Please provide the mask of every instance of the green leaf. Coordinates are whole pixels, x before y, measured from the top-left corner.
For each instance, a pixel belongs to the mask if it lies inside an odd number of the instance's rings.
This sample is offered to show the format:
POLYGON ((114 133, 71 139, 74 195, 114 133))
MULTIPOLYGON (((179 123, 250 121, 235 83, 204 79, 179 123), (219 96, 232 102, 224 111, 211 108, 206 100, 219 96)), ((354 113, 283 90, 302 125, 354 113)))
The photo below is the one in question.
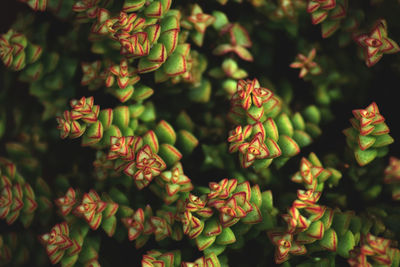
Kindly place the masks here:
POLYGON ((298 145, 293 139, 288 136, 285 135, 281 135, 278 141, 278 144, 281 149, 282 153, 282 156, 287 157, 291 157, 298 154, 300 151, 300 149, 298 145))
POLYGON ((178 149, 171 145, 167 144, 162 144, 160 147, 159 153, 160 157, 164 160, 167 165, 167 166, 171 166, 177 162, 182 158, 182 155, 178 149))
POLYGON ((353 218, 353 213, 349 212, 335 212, 334 214, 334 218, 332 224, 332 228, 334 228, 339 237, 339 238, 344 235, 347 231, 349 227, 351 220, 352 216, 353 218))
POLYGON ((175 131, 171 125, 167 122, 165 120, 161 120, 157 125, 155 128, 155 132, 158 138, 161 143, 166 143, 172 145, 174 145, 176 140, 176 135, 175 131))
POLYGON ((102 124, 99 120, 92 124, 90 124, 90 125, 83 136, 82 141, 82 146, 87 146, 92 145, 97 143, 102 139, 103 135, 103 128, 102 124))
POLYGON ((322 130, 320 129, 318 125, 313 123, 307 122, 306 125, 306 131, 312 138, 316 138, 322 134, 322 130))
POLYGON ((260 171, 264 170, 270 166, 273 160, 272 158, 270 159, 261 159, 255 160, 252 166, 256 171, 260 171))
POLYGON ((155 108, 152 102, 146 102, 145 106, 145 110, 144 111, 139 117, 139 119, 145 122, 155 121, 154 120, 156 119, 156 115, 155 108))
POLYGON ((113 124, 117 125, 120 129, 124 129, 128 127, 130 118, 130 114, 129 109, 127 106, 119 106, 115 108, 113 113, 113 124))
POLYGON ((293 138, 300 147, 304 147, 310 145, 312 143, 312 139, 306 132, 299 130, 295 130, 293 136, 293 138))
POLYGON ((294 131, 293 126, 287 114, 285 113, 283 113, 275 120, 279 130, 279 133, 282 135, 286 135, 290 137, 292 137, 294 131))
POLYGON ((158 40, 160 36, 161 33, 160 26, 159 24, 154 24, 152 25, 148 25, 144 30, 147 34, 150 45, 154 45, 158 40))
POLYGON ((154 91, 153 89, 147 86, 140 84, 142 85, 140 85, 136 87, 134 92, 132 96, 132 98, 138 102, 142 101, 148 98, 153 95, 154 91))
POLYGON ((241 46, 238 46, 234 48, 234 50, 239 57, 244 60, 248 61, 252 61, 254 60, 252 55, 245 47, 241 46))
POLYGON ((292 117, 292 119, 291 119, 294 129, 304 131, 305 129, 305 122, 303 118, 299 112, 296 112, 292 117))
POLYGON ((324 225, 324 229, 326 229, 326 230, 330 228, 333 221, 334 213, 334 212, 331 208, 327 208, 324 213, 320 220, 324 225))
POLYGON ((70 267, 74 266, 78 259, 79 255, 80 254, 77 254, 72 256, 64 255, 61 261, 61 266, 64 267, 70 267))
POLYGON ((308 236, 317 239, 322 239, 322 238, 324 234, 324 223, 319 220, 314 222, 313 222, 305 232, 308 236))
POLYGON ((86 241, 85 244, 82 249, 81 253, 79 255, 79 262, 83 263, 87 262, 92 259, 94 259, 98 257, 98 254, 96 250, 93 246, 89 245, 86 245, 86 241))
POLYGON ((341 256, 345 258, 348 258, 349 256, 349 252, 354 248, 355 244, 354 236, 353 234, 349 229, 343 236, 339 236, 339 240, 337 249, 337 253, 341 256))
POLYGON ((195 240, 197 246, 200 251, 202 251, 209 247, 213 244, 216 239, 216 236, 207 236, 203 234, 200 234, 195 240))
POLYGON ((215 254, 217 256, 221 254, 225 250, 227 246, 223 245, 218 245, 214 243, 213 245, 204 250, 204 255, 206 256, 211 254, 215 254))
POLYGON ((143 139, 143 145, 149 145, 153 152, 158 153, 159 149, 159 144, 157 136, 154 132, 155 131, 150 130, 142 137, 143 139))
POLYGON ((205 223, 204 229, 202 234, 206 235, 207 236, 216 236, 222 233, 222 227, 218 219, 214 218, 208 219, 205 223))
POLYGON ((234 243, 236 240, 235 234, 233 232, 230 227, 226 227, 228 228, 223 228, 222 233, 216 237, 215 243, 219 245, 226 245, 234 243))
POLYGON ((278 127, 275 122, 274 119, 270 118, 268 118, 263 124, 265 131, 265 133, 267 137, 272 139, 273 141, 277 142, 279 138, 279 134, 278 127))
POLYGON ((312 13, 311 12, 312 22, 314 24, 318 24, 324 21, 328 16, 328 11, 321 9, 319 10, 317 10, 312 13))
POLYGON ((156 1, 153 2, 145 8, 144 12, 145 16, 153 18, 159 18, 162 16, 163 10, 161 3, 162 2, 156 1))
POLYGON ((177 139, 177 146, 181 152, 185 155, 188 155, 192 153, 192 152, 199 143, 198 139, 191 133, 189 131, 185 130, 181 130, 178 132, 177 139))
POLYGON ((332 168, 328 168, 329 172, 330 170, 332 174, 328 180, 328 184, 330 185, 337 186, 339 182, 339 181, 342 177, 342 173, 341 172, 337 170, 332 168))
POLYGON ((241 221, 242 222, 248 224, 253 224, 260 223, 263 219, 261 215, 260 211, 258 207, 252 203, 251 202, 252 209, 253 207, 252 211, 247 214, 246 217, 242 218, 241 221))
POLYGON ((297 241, 304 244, 308 244, 312 243, 316 241, 316 239, 308 235, 304 232, 300 232, 297 237, 297 238, 296 242, 297 241))
POLYGON ((376 139, 375 137, 369 135, 365 136, 361 135, 358 135, 358 142, 360 149, 364 151, 365 150, 369 148, 375 143, 376 139))
MULTIPOLYGON (((129 106, 129 110, 131 118, 135 118, 133 119, 140 117, 140 116, 145 110, 145 106, 141 104, 137 103, 129 106)), ((132 122, 136 120, 131 120, 129 124, 129 127, 131 127, 132 122)))
POLYGON ((167 52, 165 46, 161 43, 157 43, 152 47, 148 56, 147 55, 147 60, 151 62, 160 63, 166 62, 165 61, 167 57, 167 52))
POLYGON ((143 7, 146 2, 145 0, 125 0, 124 3, 122 11, 127 12, 133 12, 137 10, 138 10, 143 7))
POLYGON ((329 230, 325 231, 324 236, 319 242, 320 246, 321 246, 325 249, 329 250, 330 251, 336 251, 337 247, 338 240, 336 232, 332 229, 327 229, 329 230))
POLYGON ((104 109, 100 111, 98 119, 100 120, 103 126, 105 131, 107 131, 111 125, 113 120, 113 110, 111 109, 104 109))
MULTIPOLYGON (((167 54, 168 56, 172 54, 176 48, 178 42, 178 38, 179 30, 177 29, 172 29, 162 33, 159 38, 158 42, 164 44, 165 48, 166 48, 167 54)), ((169 16, 168 18, 175 18, 174 20, 176 21, 177 19, 173 16, 169 16)), ((162 32, 164 28, 162 25, 162 32)))
POLYGON ((250 202, 252 203, 259 208, 261 207, 262 203, 262 195, 259 187, 257 184, 251 187, 251 195, 250 202))
POLYGON ((117 220, 115 216, 112 216, 108 218, 102 220, 101 226, 109 237, 112 237, 114 234, 116 228, 117 222, 117 220))
POLYGON ((165 73, 169 76, 177 76, 182 74, 186 72, 187 68, 186 67, 186 60, 184 56, 178 53, 173 53, 167 60, 163 65, 163 69, 165 73))
MULTIPOLYGON (((176 30, 180 28, 179 21, 177 17, 176 16, 165 16, 167 17, 163 18, 161 23, 162 33, 172 30, 176 30)), ((171 13, 169 11, 168 15, 171 13)))
POLYGON ((364 151, 357 147, 355 151, 354 152, 356 160, 360 166, 363 166, 369 163, 374 160, 377 155, 377 151, 374 149, 369 149, 364 151))
POLYGON ((382 134, 384 135, 380 135, 376 136, 376 138, 375 142, 372 147, 381 147, 386 146, 393 143, 394 141, 394 139, 388 134, 382 134))
POLYGON ((316 106, 312 105, 311 105, 306 108, 305 108, 303 112, 302 112, 307 122, 308 121, 312 123, 318 125, 321 119, 321 114, 319 110, 316 106))
POLYGON ((213 27, 218 31, 222 29, 225 25, 229 23, 229 21, 227 17, 223 12, 219 11, 213 11, 212 14, 215 18, 215 20, 213 24, 213 27))
POLYGON ((139 59, 138 68, 138 73, 146 73, 154 71, 158 69, 162 64, 162 63, 150 61, 146 58, 141 58, 139 59))
POLYGON ((211 86, 211 82, 207 79, 202 79, 201 83, 197 86, 190 89, 188 93, 189 99, 194 102, 203 103, 205 103, 209 102, 211 94, 212 87, 211 86))
POLYGON ((267 191, 263 191, 261 195, 262 197, 262 205, 261 203, 262 209, 265 209, 269 211, 272 211, 273 207, 273 200, 272 191, 270 190, 265 190, 267 191))
POLYGON ((231 33, 233 38, 236 45, 246 47, 250 47, 252 44, 248 34, 245 28, 240 25, 236 23, 235 23, 230 30, 231 33))
POLYGON ((132 85, 130 85, 124 88, 121 88, 115 89, 111 91, 113 95, 119 99, 119 101, 123 103, 129 100, 131 97, 134 91, 134 89, 132 85))
POLYGON ((179 129, 182 129, 191 132, 193 132, 194 126, 194 124, 192 120, 188 114, 184 111, 181 111, 176 118, 176 124, 179 129))
POLYGON ((340 20, 331 20, 327 21, 324 21, 321 26, 321 30, 322 36, 323 38, 327 38, 331 36, 331 35, 337 31, 340 25, 340 20))

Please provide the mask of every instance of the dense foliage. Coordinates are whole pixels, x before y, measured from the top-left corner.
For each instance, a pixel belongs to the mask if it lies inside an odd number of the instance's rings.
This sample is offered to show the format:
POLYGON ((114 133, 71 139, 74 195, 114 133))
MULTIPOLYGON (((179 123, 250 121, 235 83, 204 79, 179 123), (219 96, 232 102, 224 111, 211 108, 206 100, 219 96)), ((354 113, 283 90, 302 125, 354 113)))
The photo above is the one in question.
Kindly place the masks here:
POLYGON ((7 3, 1 15, 0 50, 1 67, 0 120, 0 266, 139 266, 267 266, 277 264, 288 266, 399 266, 400 214, 400 162, 397 143, 400 129, 397 125, 398 105, 395 91, 399 85, 400 2, 393 0, 348 1, 344 0, 213 0, 201 1, 145 0, 22 0, 7 3))

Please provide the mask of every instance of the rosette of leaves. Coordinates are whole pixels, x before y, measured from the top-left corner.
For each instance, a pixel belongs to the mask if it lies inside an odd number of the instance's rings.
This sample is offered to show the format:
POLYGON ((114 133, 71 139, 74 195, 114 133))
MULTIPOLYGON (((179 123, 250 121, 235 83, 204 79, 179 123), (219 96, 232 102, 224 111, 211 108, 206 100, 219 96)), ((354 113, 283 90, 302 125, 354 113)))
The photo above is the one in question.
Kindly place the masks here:
MULTIPOLYGON (((119 207, 119 205, 111 200, 103 201, 95 190, 90 190, 89 192, 84 194, 81 201, 79 205, 75 207, 73 211, 76 216, 81 217, 86 221, 92 230, 96 230, 101 226, 110 237, 114 235, 116 225, 117 221, 115 215, 119 207)), ((72 203, 68 202, 63 204, 63 206, 70 207, 72 203)), ((67 192, 66 196, 67 198, 69 193, 72 198, 72 192, 67 192)))
POLYGON ((188 177, 184 174, 182 165, 179 161, 178 163, 174 164, 170 170, 164 171, 156 178, 156 185, 149 186, 151 187, 149 188, 163 200, 166 205, 170 204, 176 201, 183 193, 192 191, 194 189, 193 185, 188 177))
MULTIPOLYGON (((141 189, 145 187, 168 166, 171 167, 182 158, 182 153, 186 154, 190 154, 197 145, 198 141, 188 130, 181 130, 177 133, 169 123, 163 120, 158 123, 153 130, 144 131, 148 128, 144 124, 140 130, 138 123, 138 119, 147 122, 153 120, 155 115, 152 106, 144 106, 138 103, 130 106, 119 106, 114 109, 107 109, 99 111, 99 107, 93 104, 93 97, 87 98, 84 97, 79 100, 75 100, 71 101, 72 110, 64 112, 63 117, 57 117, 58 126, 62 138, 77 138, 83 135, 82 142, 82 146, 93 145, 100 147, 109 146, 110 150, 107 156, 103 156, 103 160, 99 159, 95 160, 95 165, 98 170, 103 169, 104 176, 110 168, 118 172, 122 171, 127 175, 133 178, 137 187, 141 189), (140 132, 145 132, 143 136, 132 136, 137 129, 140 132), (174 145, 178 146, 182 151, 181 153, 174 145)), ((145 87, 135 93, 143 93, 134 97, 138 99, 144 99, 148 97, 150 88, 145 87)))
POLYGON ((63 223, 56 224, 49 232, 39 236, 39 240, 45 248, 48 256, 52 264, 61 263, 62 266, 74 266, 77 264, 82 264, 85 266, 100 266, 97 260, 99 256, 98 253, 100 245, 100 239, 96 237, 91 237, 87 236, 89 227, 79 224, 73 224, 71 225, 66 222, 61 222, 63 223))
POLYGON ((123 207, 122 209, 124 212, 123 218, 120 219, 127 229, 129 242, 135 240, 135 247, 140 248, 147 242, 154 230, 151 224, 150 218, 153 217, 153 212, 150 206, 148 204, 144 209, 140 208, 136 210, 136 211, 128 207, 123 207))
POLYGON ((217 26, 215 26, 219 31, 221 35, 226 36, 228 35, 230 37, 226 41, 222 41, 223 43, 218 45, 213 51, 213 54, 220 56, 233 52, 235 54, 240 58, 246 61, 253 61, 254 58, 248 49, 252 46, 252 43, 248 31, 242 26, 238 23, 231 23, 224 17, 221 18, 221 13, 216 19, 217 26))
POLYGON ((106 196, 100 198, 96 191, 92 190, 82 196, 72 188, 70 187, 65 194, 66 195, 61 196, 55 200, 55 204, 58 206, 60 214, 65 218, 68 223, 73 224, 76 222, 76 217, 83 218, 92 230, 96 230, 101 226, 109 237, 113 236, 116 228, 117 219, 115 215, 118 210, 119 205, 106 196))
POLYGON ((384 175, 384 180, 383 178, 384 183, 391 185, 392 189, 392 199, 395 200, 400 200, 400 161, 399 159, 394 157, 390 157, 389 161, 389 165, 385 168, 384 175))
MULTIPOLYGON (((106 76, 110 67, 110 63, 107 61, 103 61, 97 60, 92 62, 81 62, 81 68, 82 72, 81 85, 84 86, 88 86, 88 90, 95 90, 105 84, 106 76)), ((126 76, 120 77, 116 71, 117 79, 129 80, 129 69, 126 66, 122 73, 126 76), (128 76, 127 78, 124 77, 128 76)), ((111 75, 111 77, 114 82, 115 77, 111 75)))
POLYGON ((280 157, 276 162, 277 166, 281 166, 291 157, 295 156, 300 152, 300 148, 308 145, 312 142, 312 138, 317 137, 320 133, 318 125, 320 118, 319 110, 315 108, 309 108, 305 109, 305 115, 310 121, 306 122, 301 114, 297 112, 293 116, 289 117, 288 113, 282 111, 282 103, 281 99, 273 94, 271 90, 261 87, 256 79, 253 80, 239 80, 237 84, 237 89, 231 100, 231 109, 228 116, 234 123, 241 124, 229 133, 228 142, 230 143, 229 152, 232 153, 239 151, 239 157, 242 167, 247 168, 256 163, 255 168, 264 168, 269 166, 274 159, 280 157))
POLYGON ((337 251, 338 236, 334 227, 331 228, 334 217, 335 211, 332 209, 317 203, 321 196, 325 183, 336 185, 341 176, 340 172, 332 168, 324 169, 321 163, 315 154, 311 153, 308 159, 302 158, 299 171, 292 177, 292 181, 305 185, 305 189, 299 189, 297 192, 297 198, 289 209, 287 214, 281 215, 287 226, 285 229, 275 229, 268 232, 268 235, 272 243, 276 246, 275 253, 275 261, 278 265, 288 260, 291 255, 302 255, 307 253, 309 245, 318 246, 320 250, 337 251))
POLYGON ((299 78, 304 78, 309 74, 313 75, 317 75, 321 74, 322 70, 318 63, 314 62, 314 59, 316 55, 316 50, 314 47, 308 54, 307 56, 304 55, 299 53, 296 57, 296 61, 290 64, 291 69, 292 68, 298 68, 300 69, 299 78))
POLYGON ((57 117, 58 126, 57 127, 60 131, 60 135, 63 140, 68 137, 73 138, 78 138, 85 133, 84 137, 82 140, 82 145, 91 145, 95 144, 100 141, 103 136, 103 126, 100 120, 98 120, 100 109, 99 105, 94 105, 94 97, 85 98, 87 97, 83 97, 79 100, 73 100, 69 103, 72 109, 73 110, 64 112, 62 117, 57 117))
POLYGON ((391 54, 399 52, 400 48, 395 41, 388 37, 387 30, 387 23, 385 19, 381 19, 376 22, 369 34, 362 34, 355 37, 355 41, 363 48, 365 61, 367 66, 370 67, 374 65, 382 58, 383 54, 391 54))
POLYGON ((355 118, 350 119, 352 127, 344 130, 343 132, 346 136, 346 140, 349 147, 354 151, 355 159, 360 166, 364 166, 372 161, 377 157, 384 157, 388 151, 388 145, 394 142, 393 138, 389 134, 390 130, 385 122, 385 118, 380 113, 377 104, 374 102, 364 109, 356 109, 352 111, 355 118))
POLYGON ((309 0, 307 7, 307 12, 311 14, 312 23, 315 25, 317 24, 321 24, 321 33, 323 38, 327 38, 337 31, 340 26, 342 19, 346 17, 347 10, 348 6, 347 0, 309 0))
POLYGON ((214 23, 215 19, 212 15, 207 14, 203 13, 203 11, 199 5, 198 4, 194 4, 191 9, 191 14, 187 16, 183 21, 182 19, 181 26, 184 28, 190 30, 194 29, 196 31, 190 31, 190 35, 192 40, 196 45, 201 46, 202 46, 206 29, 208 27, 214 23))
POLYGON ((0 181, 0 219, 5 220, 7 224, 11 225, 19 218, 25 228, 29 227, 34 217, 34 213, 38 206, 36 201, 35 194, 30 184, 25 181, 25 180, 17 170, 16 165, 7 159, 3 158, 0 158, 0 172, 1 176, 0 181))
POLYGON ((105 83, 106 87, 110 88, 112 93, 123 103, 130 99, 131 99, 132 95, 134 91, 134 86, 141 78, 137 75, 137 71, 130 67, 127 59, 123 58, 119 64, 112 65, 107 71, 107 75, 105 79, 105 83))
POLYGON ((224 179, 218 183, 212 182, 209 185, 208 193, 199 197, 190 194, 185 203, 178 201, 178 217, 183 226, 183 231, 190 239, 194 239, 199 250, 207 252, 205 254, 215 253, 217 256, 224 251, 226 246, 234 243, 239 239, 243 242, 244 238, 243 234, 251 229, 252 225, 259 224, 258 229, 254 232, 265 229, 271 225, 272 211, 272 197, 269 190, 262 193, 257 185, 251 187, 249 182, 238 183, 236 179, 224 179))
MULTIPOLYGON (((349 263, 354 260, 357 249, 353 250, 359 244, 361 236, 371 235, 371 232, 382 233, 385 229, 381 222, 371 215, 363 216, 358 216, 352 211, 341 212, 338 208, 334 209, 317 204, 323 189, 326 184, 336 185, 341 176, 337 170, 330 168, 324 169, 315 154, 311 153, 308 159, 303 158, 300 166, 300 170, 292 177, 292 181, 303 184, 307 190, 298 190, 296 199, 287 214, 281 215, 287 225, 286 229, 278 229, 267 232, 272 242, 276 247, 275 254, 275 262, 282 263, 288 260, 291 255, 301 255, 306 253, 310 254, 319 251, 326 251, 328 254, 333 252, 337 255, 349 259, 349 263), (302 212, 308 209, 307 213, 302 212)), ((327 256, 324 261, 334 263, 336 258, 327 256)), ((380 255, 387 253, 377 249, 383 253, 380 255)), ((315 259, 310 262, 315 262, 315 259)))
MULTIPOLYGON (((102 146, 111 145, 111 136, 119 137, 131 135, 138 126, 138 118, 144 113, 151 116, 154 114, 154 109, 150 105, 147 109, 141 104, 126 106, 119 106, 113 109, 108 109, 100 110, 99 106, 94 104, 94 97, 83 97, 81 99, 69 101, 72 109, 64 111, 63 115, 56 118, 58 123, 57 127, 60 131, 61 138, 78 138, 82 136, 82 146, 91 146, 95 145, 102 146)), ((137 98, 145 99, 152 94, 152 88, 144 87, 140 91, 143 95, 137 98)), ((142 117, 143 121, 147 119, 142 117)))
POLYGON ((150 184, 149 183, 157 176, 160 175, 162 171, 166 168, 166 164, 152 149, 149 145, 144 145, 138 152, 134 161, 130 161, 124 168, 124 173, 133 178, 137 187, 140 189, 142 189, 150 184))
POLYGON ((351 256, 348 260, 349 266, 373 266, 377 265, 382 266, 398 266, 400 262, 400 253, 399 249, 391 247, 391 240, 382 237, 378 237, 369 233, 362 236, 360 246, 355 249, 351 252, 351 256))
POLYGON ((46 252, 52 264, 55 264, 61 261, 63 265, 67 264, 70 266, 74 265, 82 248, 83 239, 78 241, 77 238, 73 238, 70 234, 69 226, 66 222, 62 222, 64 223, 57 224, 51 229, 49 233, 44 234, 40 236, 40 240, 46 248, 46 252))
POLYGON ((176 223, 174 212, 163 210, 157 210, 154 215, 151 208, 148 204, 143 211, 142 207, 135 211, 128 207, 124 207, 123 216, 121 220, 128 231, 128 239, 131 241, 135 240, 135 247, 138 248, 142 247, 149 239, 152 234, 157 242, 169 237, 176 241, 181 240, 183 235, 181 230, 176 223))
POLYGON ((16 32, 11 28, 7 33, 0 35, 0 57, 6 67, 11 69, 15 71, 19 71, 25 68, 27 65, 32 64, 39 59, 42 53, 42 48, 39 46, 31 43, 24 34, 16 32))
MULTIPOLYGON (((118 83, 118 87, 114 87, 113 93, 123 102, 127 101, 132 94, 134 89, 133 84, 139 80, 139 74, 151 72, 157 70, 155 77, 156 81, 164 81, 170 78, 185 74, 188 70, 188 66, 190 45, 186 43, 178 43, 179 37, 181 13, 176 10, 169 10, 171 5, 172 1, 168 0, 163 0, 159 1, 153 1, 147 6, 144 1, 133 4, 127 1, 118 15, 113 17, 110 11, 97 5, 87 6, 81 8, 77 6, 75 11, 82 13, 86 11, 87 17, 96 20, 92 26, 90 39, 94 42, 92 49, 93 53, 106 54, 110 48, 120 49, 121 54, 124 58, 122 60, 127 68, 131 67, 132 71, 124 73, 119 68, 119 72, 113 67, 105 71, 128 82, 126 83, 118 83), (134 59, 139 59, 134 68, 132 65, 134 59)), ((106 81, 107 86, 111 86, 108 81, 106 81)))
MULTIPOLYGON (((155 131, 151 130, 147 131, 142 137, 135 137, 131 136, 125 137, 111 137, 112 143, 108 159, 120 158, 116 161, 115 170, 121 170, 129 176, 133 177, 138 188, 141 189, 145 187, 168 166, 171 167, 179 161, 182 157, 182 153, 174 146, 176 142, 178 147, 185 153, 190 153, 197 146, 198 142, 196 138, 189 132, 181 130, 177 135, 172 125, 165 121, 161 121, 155 126, 155 131), (119 152, 119 156, 115 154, 118 157, 111 157, 114 148, 124 152, 124 155, 119 152), (129 157, 123 156, 127 153, 129 157)), ((191 182, 179 174, 174 178, 164 172, 165 176, 161 176, 169 184, 166 188, 171 190, 166 193, 171 198, 177 191, 172 189, 175 185, 191 182)), ((151 187, 159 196, 164 195, 164 190, 157 187, 151 187)), ((158 180, 159 183, 163 184, 162 180, 158 180)), ((187 192, 187 188, 182 190, 187 192)))
POLYGON ((60 213, 64 216, 67 216, 70 212, 74 210, 79 202, 79 200, 76 191, 72 188, 70 187, 65 194, 66 195, 61 196, 55 200, 55 203, 59 208, 60 213))

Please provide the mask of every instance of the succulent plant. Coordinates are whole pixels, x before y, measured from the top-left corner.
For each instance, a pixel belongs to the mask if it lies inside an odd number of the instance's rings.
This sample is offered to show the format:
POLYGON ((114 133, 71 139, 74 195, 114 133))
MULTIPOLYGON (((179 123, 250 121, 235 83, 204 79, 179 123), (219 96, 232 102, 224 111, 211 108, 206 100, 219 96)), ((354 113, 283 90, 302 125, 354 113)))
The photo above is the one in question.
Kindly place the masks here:
POLYGON ((11 2, 1 11, 0 56, 2 64, 0 82, 0 266, 128 266, 160 267, 293 266, 400 266, 399 238, 400 162, 395 141, 398 137, 395 89, 400 71, 398 19, 400 5, 397 1, 297 0, 267 1, 263 0, 174 1, 170 0, 20 0, 11 2), (343 130, 351 109, 353 115, 347 128, 343 130))

